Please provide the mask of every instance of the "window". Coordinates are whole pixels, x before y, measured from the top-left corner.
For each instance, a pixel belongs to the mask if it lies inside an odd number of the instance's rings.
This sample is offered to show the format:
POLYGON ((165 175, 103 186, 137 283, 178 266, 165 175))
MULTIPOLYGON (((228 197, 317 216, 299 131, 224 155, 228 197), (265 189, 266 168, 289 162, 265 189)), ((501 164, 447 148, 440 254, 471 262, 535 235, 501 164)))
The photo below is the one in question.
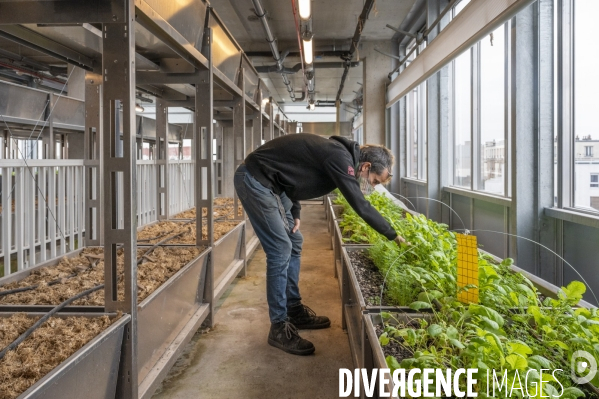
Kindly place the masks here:
POLYGON ((593 157, 593 146, 585 146, 585 157, 593 157))
MULTIPOLYGON (((427 87, 425 81, 408 93, 406 100, 407 145, 408 167, 407 176, 415 179, 426 180, 427 176, 426 164, 427 146, 427 128, 426 119, 427 115, 426 94, 427 87)), ((412 54, 408 60, 412 60, 426 47, 423 42, 412 54)), ((407 47, 407 53, 417 44, 414 39, 407 47)))
POLYGON ((593 156, 593 147, 599 140, 592 140, 592 134, 597 130, 597 121, 596 117, 598 109, 596 99, 596 95, 599 90, 599 76, 596 69, 597 57, 596 52, 588 50, 597 46, 593 35, 589 34, 589 27, 594 26, 595 16, 599 14, 599 0, 577 0, 571 2, 573 9, 573 50, 574 55, 572 68, 573 74, 573 89, 572 98, 574 106, 573 117, 573 130, 570 136, 574 147, 574 156, 570 163, 573 167, 574 182, 572 183, 574 206, 586 209, 592 209, 587 176, 591 176, 591 188, 598 188, 599 164, 588 159, 593 156))
POLYGON ((478 159, 480 171, 478 184, 476 189, 496 194, 503 195, 505 190, 504 160, 506 127, 505 120, 505 71, 506 67, 505 46, 505 27, 501 26, 480 42, 480 143, 481 153, 478 159))
POLYGON ((471 50, 456 58, 453 64, 454 76, 453 88, 454 106, 454 177, 453 181, 454 185, 467 188, 471 188, 471 141, 472 131, 471 66, 471 50))
POLYGON ((508 66, 506 54, 508 50, 507 31, 508 24, 504 24, 463 54, 456 58, 453 63, 453 108, 452 112, 453 122, 453 185, 473 190, 478 190, 501 196, 506 195, 507 180, 506 153, 510 149, 506 147, 509 123, 506 123, 508 66))

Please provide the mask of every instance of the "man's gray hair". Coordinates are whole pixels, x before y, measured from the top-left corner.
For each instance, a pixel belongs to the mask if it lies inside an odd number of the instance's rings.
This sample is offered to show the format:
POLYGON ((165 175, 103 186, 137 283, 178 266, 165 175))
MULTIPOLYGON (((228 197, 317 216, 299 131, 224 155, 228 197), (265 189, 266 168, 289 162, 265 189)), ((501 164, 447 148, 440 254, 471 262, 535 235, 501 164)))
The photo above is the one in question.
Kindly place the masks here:
POLYGON ((385 169, 391 174, 394 158, 394 157, 390 150, 381 145, 366 144, 360 147, 360 156, 359 163, 370 162, 371 164, 371 171, 377 174, 382 174, 385 169))

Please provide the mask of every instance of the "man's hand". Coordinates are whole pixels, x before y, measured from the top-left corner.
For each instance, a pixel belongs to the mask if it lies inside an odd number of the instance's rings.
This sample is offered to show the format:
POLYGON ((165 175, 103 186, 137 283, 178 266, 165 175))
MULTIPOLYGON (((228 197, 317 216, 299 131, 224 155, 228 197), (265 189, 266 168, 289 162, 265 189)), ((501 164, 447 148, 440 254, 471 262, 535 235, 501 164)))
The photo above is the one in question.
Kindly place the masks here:
POLYGON ((300 219, 295 219, 295 224, 292 230, 292 233, 294 233, 299 230, 300 224, 300 219))
POLYGON ((410 243, 406 242, 406 241, 402 236, 398 235, 397 236, 394 240, 397 245, 399 246, 403 243, 407 245, 411 245, 410 243))

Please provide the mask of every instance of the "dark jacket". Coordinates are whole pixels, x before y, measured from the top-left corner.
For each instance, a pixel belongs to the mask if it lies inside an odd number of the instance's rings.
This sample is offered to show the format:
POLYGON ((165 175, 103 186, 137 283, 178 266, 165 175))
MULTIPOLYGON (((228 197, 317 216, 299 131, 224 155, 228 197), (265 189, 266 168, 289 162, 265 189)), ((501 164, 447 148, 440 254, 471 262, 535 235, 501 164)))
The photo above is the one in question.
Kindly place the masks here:
POLYGON ((338 188, 355 211, 374 229, 392 241, 397 235, 393 228, 364 197, 356 177, 360 151, 357 143, 339 136, 333 136, 329 140, 313 134, 301 134, 286 135, 270 141, 254 151, 244 160, 248 171, 263 185, 279 195, 284 192, 294 202, 291 211, 294 218, 299 219, 301 206, 298 201, 310 199, 324 195, 338 188))

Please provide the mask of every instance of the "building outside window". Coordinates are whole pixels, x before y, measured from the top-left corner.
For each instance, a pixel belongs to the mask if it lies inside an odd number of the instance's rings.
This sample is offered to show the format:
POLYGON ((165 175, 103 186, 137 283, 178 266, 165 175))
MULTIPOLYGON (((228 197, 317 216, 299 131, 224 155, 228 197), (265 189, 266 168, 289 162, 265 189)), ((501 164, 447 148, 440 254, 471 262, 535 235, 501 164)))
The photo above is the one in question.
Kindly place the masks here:
POLYGON ((585 146, 585 157, 593 157, 593 146, 585 146))
POLYGON ((590 180, 591 182, 590 187, 593 188, 599 188, 599 174, 594 174, 594 173, 590 175, 590 180))

